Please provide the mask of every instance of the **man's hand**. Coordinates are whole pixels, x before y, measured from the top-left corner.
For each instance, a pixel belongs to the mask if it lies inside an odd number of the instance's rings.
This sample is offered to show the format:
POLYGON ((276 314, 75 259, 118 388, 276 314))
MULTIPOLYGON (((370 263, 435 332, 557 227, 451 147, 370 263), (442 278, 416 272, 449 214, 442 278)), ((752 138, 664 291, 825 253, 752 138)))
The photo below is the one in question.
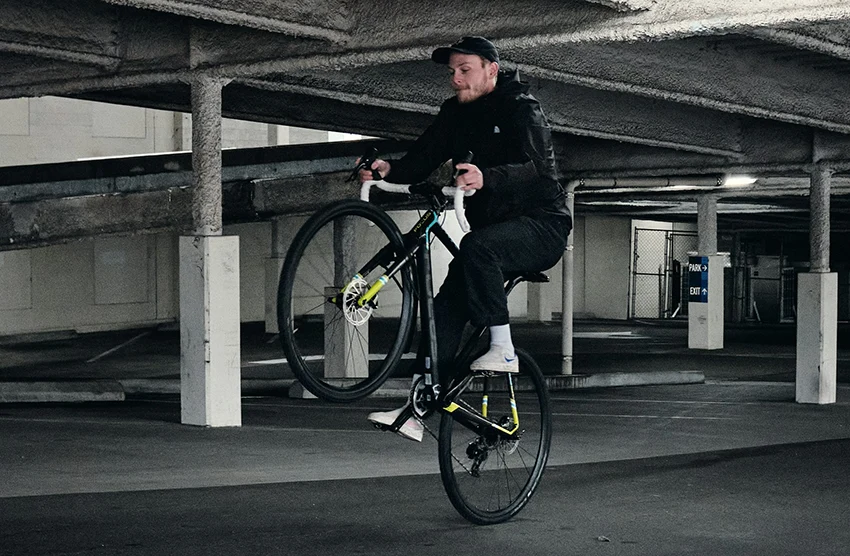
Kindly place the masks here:
MULTIPOLYGON (((377 158, 371 165, 371 170, 377 170, 381 177, 382 178, 386 176, 389 172, 391 167, 389 162, 377 158)), ((370 181, 374 179, 372 171, 368 169, 361 169, 359 172, 359 178, 360 182, 370 181)), ((360 164, 360 158, 358 158, 355 164, 360 164)))
POLYGON ((456 170, 465 172, 460 173, 455 180, 455 185, 465 191, 470 190, 481 189, 483 186, 483 175, 481 171, 476 165, 468 163, 457 163, 456 170))

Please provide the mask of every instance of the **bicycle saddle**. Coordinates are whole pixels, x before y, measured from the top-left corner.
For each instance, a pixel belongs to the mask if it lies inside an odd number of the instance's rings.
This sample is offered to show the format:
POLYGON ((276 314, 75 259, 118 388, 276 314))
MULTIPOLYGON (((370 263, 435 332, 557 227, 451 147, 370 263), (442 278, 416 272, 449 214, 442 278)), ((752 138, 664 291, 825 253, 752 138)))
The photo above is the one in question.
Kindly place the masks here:
POLYGON ((551 280, 548 275, 542 272, 512 272, 510 273, 505 273, 504 276, 506 282, 514 281, 516 284, 524 281, 536 283, 547 283, 551 280))

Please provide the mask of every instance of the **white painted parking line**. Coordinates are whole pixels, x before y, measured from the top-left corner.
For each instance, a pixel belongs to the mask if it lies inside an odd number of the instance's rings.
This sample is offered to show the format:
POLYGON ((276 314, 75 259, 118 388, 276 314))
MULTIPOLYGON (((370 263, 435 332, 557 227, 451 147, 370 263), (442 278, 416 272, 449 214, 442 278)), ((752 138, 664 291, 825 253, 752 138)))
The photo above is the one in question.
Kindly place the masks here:
POLYGON ((581 402, 604 403, 610 402, 623 403, 669 404, 674 405, 729 405, 733 406, 744 405, 777 405, 775 401, 757 402, 729 401, 710 401, 688 400, 666 400, 644 399, 616 398, 595 398, 550 396, 551 401, 566 402, 581 402))
POLYGON ((661 415, 631 414, 619 414, 571 413, 553 412, 552 417, 581 417, 604 418, 633 419, 658 419, 681 420, 695 420, 718 421, 727 420, 731 421, 740 419, 729 417, 716 417, 694 416, 681 416, 673 415, 669 416, 661 415))
POLYGON ((651 337, 633 333, 631 330, 626 332, 577 332, 573 334, 573 338, 590 339, 600 338, 605 339, 609 338, 616 339, 648 339, 651 337))
MULTIPOLYGON (((287 358, 281 358, 279 359, 253 361, 244 363, 243 366, 247 367, 252 366, 272 365, 287 364, 287 358)), ((313 355, 304 357, 304 361, 316 361, 324 359, 324 355, 313 355)), ((373 361, 378 360, 382 360, 386 358, 386 354, 370 354, 369 359, 373 361)), ((403 360, 415 359, 416 355, 415 353, 406 353, 401 356, 402 361, 403 360)))

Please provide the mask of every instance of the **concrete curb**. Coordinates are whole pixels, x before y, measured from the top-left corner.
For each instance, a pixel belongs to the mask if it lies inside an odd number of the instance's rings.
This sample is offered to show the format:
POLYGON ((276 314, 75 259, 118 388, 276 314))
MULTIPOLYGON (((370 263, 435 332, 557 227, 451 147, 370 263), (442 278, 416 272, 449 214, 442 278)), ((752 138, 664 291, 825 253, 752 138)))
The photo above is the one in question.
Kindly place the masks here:
MULTIPOLYGON (((625 372, 603 373, 591 375, 545 375, 545 381, 550 392, 576 389, 633 386, 701 384, 705 382, 704 372, 700 371, 652 371, 648 372, 625 372)), ((409 397, 410 379, 390 379, 379 389, 371 397, 400 398, 409 397)), ((289 397, 294 398, 309 399, 316 397, 306 391, 300 383, 294 381, 289 390, 289 397)), ((529 388, 521 379, 516 387, 519 392, 529 388)))
MULTIPOLYGON (((19 382, 0 382, 0 403, 65 402, 124 401, 126 395, 156 394, 180 395, 180 380, 176 378, 156 379, 144 379, 19 382)), ((588 375, 546 375, 546 382, 551 392, 576 389, 652 385, 696 384, 705 382, 704 372, 700 371, 653 371, 649 372, 619 372, 588 375)), ((314 397, 293 379, 243 379, 242 384, 242 395, 287 395, 291 398, 309 399, 314 397)), ((409 394, 410 378, 388 379, 371 397, 390 398, 406 398, 409 394)), ((527 387, 521 381, 516 388, 522 390, 527 387)))
POLYGON ((117 381, 95 380, 79 380, 81 381, 5 382, 0 382, 0 403, 65 402, 84 402, 125 401, 125 392, 121 384, 117 381))
POLYGON ((706 382, 703 371, 649 371, 647 372, 623 372, 601 373, 590 375, 568 375, 546 376, 546 381, 550 391, 570 389, 633 386, 687 384, 697 384, 706 382))

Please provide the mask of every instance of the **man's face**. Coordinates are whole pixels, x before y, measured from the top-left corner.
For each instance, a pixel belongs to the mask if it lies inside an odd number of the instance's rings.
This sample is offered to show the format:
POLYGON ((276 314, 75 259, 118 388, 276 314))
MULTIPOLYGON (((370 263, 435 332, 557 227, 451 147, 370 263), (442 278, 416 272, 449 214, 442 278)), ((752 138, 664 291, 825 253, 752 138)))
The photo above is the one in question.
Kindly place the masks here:
POLYGON ((493 91, 495 87, 494 79, 498 71, 498 64, 487 60, 477 55, 454 52, 450 55, 448 66, 450 73, 452 86, 460 103, 466 103, 471 102, 493 91))

